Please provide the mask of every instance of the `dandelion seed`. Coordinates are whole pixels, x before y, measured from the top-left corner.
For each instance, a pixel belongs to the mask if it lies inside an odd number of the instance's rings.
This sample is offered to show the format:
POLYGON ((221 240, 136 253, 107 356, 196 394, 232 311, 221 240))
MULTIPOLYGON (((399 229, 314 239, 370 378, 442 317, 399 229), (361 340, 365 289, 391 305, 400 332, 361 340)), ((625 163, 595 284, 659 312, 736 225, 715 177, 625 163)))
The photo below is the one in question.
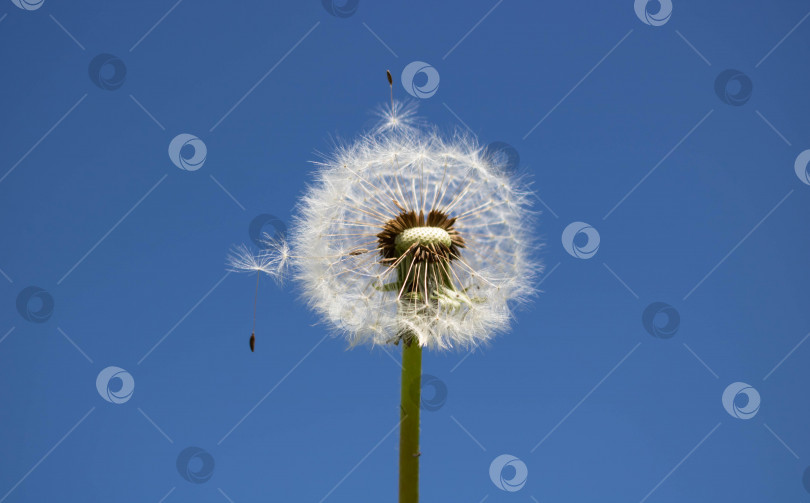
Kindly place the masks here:
POLYGON ((270 275, 274 274, 275 270, 272 266, 279 261, 278 253, 270 253, 264 252, 254 253, 243 244, 238 246, 233 249, 227 258, 227 263, 230 271, 237 272, 256 272, 256 285, 254 297, 254 304, 251 336, 249 341, 251 352, 254 352, 255 344, 255 329, 259 280, 262 272, 270 275))

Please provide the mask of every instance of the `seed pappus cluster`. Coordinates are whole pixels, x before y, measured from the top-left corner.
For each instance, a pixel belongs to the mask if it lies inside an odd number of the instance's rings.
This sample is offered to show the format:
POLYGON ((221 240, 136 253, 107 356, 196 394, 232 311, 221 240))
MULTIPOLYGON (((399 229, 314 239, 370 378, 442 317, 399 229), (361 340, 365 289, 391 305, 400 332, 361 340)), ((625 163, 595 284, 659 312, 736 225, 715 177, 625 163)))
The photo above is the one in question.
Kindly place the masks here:
POLYGON ((532 254, 538 247, 531 208, 531 193, 518 176, 504 170, 506 160, 490 154, 472 137, 459 132, 448 138, 416 120, 413 106, 391 101, 393 106, 380 109, 381 124, 355 141, 336 145, 333 153, 316 162, 315 179, 300 200, 288 236, 280 240, 268 240, 268 248, 256 253, 244 246, 233 249, 227 261, 231 271, 263 272, 278 280, 291 275, 311 308, 352 345, 398 343, 405 336, 422 346, 438 349, 474 347, 509 328, 514 308, 535 293, 536 279, 543 266, 532 254))

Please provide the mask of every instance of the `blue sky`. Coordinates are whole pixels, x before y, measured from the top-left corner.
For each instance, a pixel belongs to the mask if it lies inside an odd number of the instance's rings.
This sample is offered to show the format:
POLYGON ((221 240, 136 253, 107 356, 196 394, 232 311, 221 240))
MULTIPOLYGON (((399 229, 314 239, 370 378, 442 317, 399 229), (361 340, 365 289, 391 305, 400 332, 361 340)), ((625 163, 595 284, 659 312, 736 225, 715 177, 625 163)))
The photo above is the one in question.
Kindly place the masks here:
POLYGON ((371 109, 389 99, 385 69, 394 74, 396 96, 406 98, 401 72, 414 61, 428 70, 414 76, 421 116, 443 130, 468 129, 484 144, 503 142, 520 155, 517 171, 531 179, 541 214, 536 231, 545 243, 534 258, 546 264, 539 297, 518 313, 513 331, 474 353, 425 353, 423 371, 437 383, 423 390, 421 489, 423 502, 682 501, 803 501, 810 498, 810 407, 804 387, 810 377, 810 269, 807 263, 810 186, 804 152, 810 149, 809 93, 810 7, 802 1, 654 2, 637 12, 632 2, 520 2, 509 0, 454 2, 349 2, 328 10, 322 2, 130 2, 6 0, 0 2, 0 125, 0 299, 0 502, 67 501, 394 501, 396 496, 399 353, 349 349, 307 310, 294 287, 259 284, 256 353, 249 351, 254 278, 226 273, 223 260, 230 245, 250 241, 251 222, 270 231, 287 223, 318 158, 334 137, 352 138, 371 124, 371 109), (575 222, 573 240, 563 243, 563 230, 575 222), (679 321, 664 334, 668 313, 679 321), (197 152, 192 169, 179 168, 197 152))

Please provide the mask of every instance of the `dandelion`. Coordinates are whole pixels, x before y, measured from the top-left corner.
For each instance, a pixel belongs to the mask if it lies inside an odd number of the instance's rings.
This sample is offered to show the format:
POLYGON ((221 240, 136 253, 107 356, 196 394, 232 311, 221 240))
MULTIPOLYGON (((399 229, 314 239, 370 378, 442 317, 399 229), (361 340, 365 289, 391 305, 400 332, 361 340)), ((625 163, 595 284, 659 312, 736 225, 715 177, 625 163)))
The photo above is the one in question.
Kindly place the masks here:
POLYGON ((530 256, 538 245, 532 228, 531 193, 518 177, 507 172, 502 159, 489 155, 471 136, 457 133, 447 138, 416 120, 413 107, 392 100, 390 108, 381 110, 382 124, 353 142, 336 145, 334 152, 316 163, 315 179, 301 199, 287 241, 275 244, 274 250, 251 257, 239 254, 228 263, 233 270, 264 271, 277 278, 290 276, 302 290, 308 305, 338 334, 344 336, 350 346, 403 344, 400 440, 400 502, 418 501, 419 431, 419 399, 422 348, 438 350, 473 348, 508 330, 516 307, 535 293, 535 280, 543 266, 530 256))

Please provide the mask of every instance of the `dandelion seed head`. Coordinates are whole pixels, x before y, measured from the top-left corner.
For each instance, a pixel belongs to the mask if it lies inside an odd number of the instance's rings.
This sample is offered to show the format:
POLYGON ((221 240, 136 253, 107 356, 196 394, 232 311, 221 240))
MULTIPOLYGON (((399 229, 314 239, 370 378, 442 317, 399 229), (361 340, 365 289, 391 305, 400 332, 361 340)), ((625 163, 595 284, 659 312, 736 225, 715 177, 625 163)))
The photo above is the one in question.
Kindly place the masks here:
POLYGON ((532 227, 531 193, 521 182, 508 174, 470 136, 459 133, 447 138, 416 120, 414 105, 396 102, 378 110, 382 124, 355 141, 337 145, 332 154, 317 162, 314 180, 301 199, 287 241, 277 243, 271 254, 278 258, 266 265, 280 276, 287 265, 310 307, 351 345, 396 343, 406 334, 423 346, 438 349, 474 347, 509 329, 515 307, 530 298, 535 292, 535 280, 543 265, 530 256, 537 243, 532 227))
POLYGON ((242 246, 228 258, 232 270, 259 270, 279 279, 288 274, 295 280, 309 306, 352 346, 397 343, 405 336, 430 349, 472 348, 509 329, 514 308, 530 299, 535 292, 536 278, 544 266, 531 255, 539 244, 532 226, 536 212, 531 211, 531 193, 522 181, 504 170, 500 158, 488 155, 473 137, 459 132, 447 138, 415 118, 415 105, 396 102, 377 111, 382 120, 378 127, 351 142, 340 143, 316 165, 315 177, 299 202, 288 236, 277 240, 266 236, 267 249, 255 254, 242 246))

